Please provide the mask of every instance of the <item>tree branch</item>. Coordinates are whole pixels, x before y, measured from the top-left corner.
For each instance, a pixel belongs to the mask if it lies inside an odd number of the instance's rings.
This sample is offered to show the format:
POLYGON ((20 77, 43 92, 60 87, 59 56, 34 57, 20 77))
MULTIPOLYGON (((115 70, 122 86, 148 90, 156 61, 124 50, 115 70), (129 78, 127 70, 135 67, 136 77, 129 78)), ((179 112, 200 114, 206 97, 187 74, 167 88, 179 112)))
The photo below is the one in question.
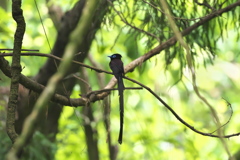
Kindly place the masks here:
MULTIPOLYGON (((51 101, 58 103, 62 105, 71 106, 75 107, 82 106, 86 105, 86 103, 93 102, 104 99, 109 93, 108 92, 116 89, 112 89, 111 86, 106 86, 105 89, 93 91, 85 94, 81 94, 84 96, 81 98, 75 99, 71 99, 65 96, 55 93, 51 99, 51 101), (101 96, 97 95, 102 92, 101 96)), ((21 74, 20 76, 20 80, 19 82, 25 87, 37 93, 41 93, 45 88, 46 87, 29 78, 21 74)), ((8 66, 8 61, 5 60, 2 56, 6 55, 9 56, 13 54, 11 53, 12 54, 4 53, 2 54, 0 54, 0 68, 4 74, 10 78, 12 77, 11 74, 11 69, 9 65, 8 66)), ((96 71, 97 72, 103 72, 109 74, 113 74, 110 72, 106 71, 96 68, 92 67, 76 61, 71 61, 73 62, 80 65, 81 66, 85 66, 83 67, 89 68, 96 71)), ((52 55, 46 54, 40 54, 38 53, 40 56, 44 56, 53 58, 53 57, 59 60, 63 60, 60 58, 52 55)), ((125 89, 140 89, 142 88, 138 88, 128 87, 125 89)), ((24 55, 32 55, 34 54, 24 53, 21 54, 24 55)), ((36 52, 34 55, 36 54, 37 54, 36 52)))
MULTIPOLYGON (((30 52, 26 53, 21 53, 22 56, 34 56, 47 57, 55 60, 62 61, 63 59, 57 56, 51 54, 41 53, 33 53, 30 52)), ((72 60, 72 63, 76 64, 82 67, 88 68, 89 69, 94 70, 99 73, 103 73, 112 74, 111 72, 100 69, 99 68, 90 66, 85 64, 78 61, 72 60)), ((13 53, 0 53, 0 57, 11 56, 13 56, 13 53)))
POLYGON ((240 134, 240 132, 234 134, 226 135, 214 135, 211 133, 207 133, 200 131, 196 129, 181 118, 167 103, 163 100, 153 91, 148 87, 141 83, 137 81, 127 77, 123 77, 126 79, 130 81, 139 85, 147 90, 159 101, 165 106, 163 107, 166 107, 176 118, 177 119, 188 128, 195 132, 204 136, 206 136, 218 138, 228 138, 236 136, 239 136, 240 134))
MULTIPOLYGON (((177 40, 176 36, 174 36, 172 37, 166 41, 160 44, 156 47, 146 53, 140 57, 139 57, 131 62, 127 65, 125 67, 125 73, 132 71, 135 68, 139 65, 148 60, 154 56, 158 54, 162 51, 176 44, 177 40)), ((216 17, 222 15, 222 14, 231 10, 235 8, 240 5, 240 1, 236 1, 238 2, 232 4, 209 15, 208 15, 197 22, 191 26, 187 28, 181 32, 182 36, 185 36, 191 33, 191 32, 199 27, 205 23, 206 23, 216 17)))
POLYGON ((12 62, 11 69, 12 67, 11 73, 12 77, 11 78, 11 83, 9 100, 7 112, 7 122, 6 120, 7 133, 13 144, 16 140, 18 136, 15 130, 14 124, 15 122, 15 114, 17 105, 18 95, 19 82, 21 71, 20 58, 21 60, 21 52, 22 42, 25 31, 25 25, 26 27, 25 21, 23 16, 23 12, 21 8, 21 0, 13 0, 12 3, 12 16, 15 21, 16 21, 17 25, 16 31, 14 37, 14 44, 12 62))

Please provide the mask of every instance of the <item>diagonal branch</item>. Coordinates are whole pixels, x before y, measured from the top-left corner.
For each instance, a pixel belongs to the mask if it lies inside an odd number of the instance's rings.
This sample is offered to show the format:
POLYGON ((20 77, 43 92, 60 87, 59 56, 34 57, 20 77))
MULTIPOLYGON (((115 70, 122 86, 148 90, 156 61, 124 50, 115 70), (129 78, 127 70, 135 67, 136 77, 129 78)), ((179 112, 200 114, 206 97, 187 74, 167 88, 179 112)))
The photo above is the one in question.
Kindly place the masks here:
MULTIPOLYGON (((154 56, 158 54, 162 51, 176 44, 177 40, 176 36, 174 36, 172 37, 166 41, 160 44, 156 47, 146 53, 140 57, 136 59, 131 62, 126 66, 125 67, 125 73, 132 71, 135 68, 139 65, 148 60, 154 56)), ((238 2, 232 4, 209 15, 208 15, 192 25, 181 32, 182 36, 185 36, 191 33, 191 32, 199 27, 205 23, 206 23, 218 16, 222 15, 222 14, 231 10, 239 6, 240 6, 240 1, 236 1, 238 2)))
POLYGON ((123 77, 126 79, 130 81, 139 85, 144 88, 148 91, 159 101, 165 106, 163 107, 166 107, 176 118, 177 119, 188 128, 195 132, 204 136, 219 138, 228 138, 236 136, 239 136, 240 134, 240 132, 228 135, 214 135, 211 133, 207 133, 200 131, 196 129, 181 118, 167 103, 163 100, 153 91, 148 87, 141 83, 137 81, 127 77, 123 77))

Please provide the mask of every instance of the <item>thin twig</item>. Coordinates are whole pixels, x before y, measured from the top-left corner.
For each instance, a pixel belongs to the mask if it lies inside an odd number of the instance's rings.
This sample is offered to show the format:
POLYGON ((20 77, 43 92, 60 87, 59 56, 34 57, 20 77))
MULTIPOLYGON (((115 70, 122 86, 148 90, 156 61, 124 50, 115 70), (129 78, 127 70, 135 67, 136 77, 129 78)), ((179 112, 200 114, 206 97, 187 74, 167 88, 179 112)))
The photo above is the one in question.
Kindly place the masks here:
POLYGON ((125 19, 121 12, 116 9, 113 4, 112 1, 108 0, 107 0, 111 5, 112 6, 114 10, 118 15, 122 21, 123 22, 128 26, 143 33, 156 39, 156 40, 160 42, 160 41, 159 37, 158 37, 151 33, 137 27, 129 23, 126 19, 126 17, 125 19))
POLYGON ((228 124, 229 123, 231 119, 233 114, 233 110, 230 102, 227 101, 227 100, 223 98, 222 97, 223 101, 224 99, 227 104, 227 106, 229 106, 231 110, 231 113, 229 118, 227 122, 219 127, 219 128, 212 132, 210 133, 212 134, 217 131, 221 128, 228 124))
POLYGON ((217 9, 215 9, 208 3, 206 2, 208 1, 204 1, 203 3, 198 2, 198 0, 194 0, 194 2, 201 6, 203 6, 207 7, 207 8, 212 10, 215 11, 217 9))
POLYGON ((52 50, 49 39, 47 35, 45 27, 44 27, 42 18, 40 13, 39 8, 37 4, 36 0, 34 0, 35 6, 40 20, 42 27, 42 28, 44 32, 44 34, 46 38, 48 46, 50 50, 51 52, 52 50))
MULTIPOLYGON (((21 49, 21 51, 32 51, 35 52, 33 51, 39 52, 39 50, 37 49, 21 49)), ((12 51, 14 49, 10 49, 6 48, 7 49, 0 49, 1 52, 2 50, 5 51, 5 50, 8 51, 12 51)))
MULTIPOLYGON (((88 97, 88 98, 93 94, 98 94, 104 92, 108 92, 114 90, 118 90, 118 88, 111 88, 107 89, 104 89, 92 91, 86 94, 81 94, 80 96, 84 97, 88 97)), ((139 90, 144 88, 141 87, 126 87, 123 89, 128 90, 139 90)))
POLYGON ((177 119, 188 128, 195 132, 204 136, 206 136, 218 138, 229 138, 235 136, 239 136, 240 134, 240 132, 233 134, 220 136, 218 135, 214 135, 211 133, 207 133, 200 131, 196 129, 181 118, 167 103, 163 100, 153 91, 148 87, 141 83, 137 81, 127 77, 123 77, 126 79, 130 81, 139 85, 147 90, 159 101, 165 106, 163 107, 166 107, 176 118, 177 119))
MULTIPOLYGON (((62 58, 55 56, 51 54, 41 53, 33 53, 27 52, 29 53, 21 53, 22 56, 35 56, 46 57, 55 59, 60 61, 64 60, 62 58)), ((113 73, 104 70, 98 69, 100 68, 93 67, 77 61, 73 60, 72 59, 72 63, 74 63, 86 68, 93 70, 97 71, 95 72, 104 73, 111 74, 113 73)), ((12 53, 0 53, 0 57, 3 56, 11 56, 14 54, 12 53)))

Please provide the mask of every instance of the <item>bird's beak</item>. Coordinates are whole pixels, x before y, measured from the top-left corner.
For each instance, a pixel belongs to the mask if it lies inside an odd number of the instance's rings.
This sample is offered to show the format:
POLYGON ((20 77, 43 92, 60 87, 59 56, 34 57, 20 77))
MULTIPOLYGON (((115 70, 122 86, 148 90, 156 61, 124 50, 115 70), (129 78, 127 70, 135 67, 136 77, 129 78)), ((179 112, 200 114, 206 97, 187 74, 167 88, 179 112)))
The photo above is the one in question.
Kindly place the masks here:
POLYGON ((110 56, 106 56, 110 58, 112 57, 110 56))

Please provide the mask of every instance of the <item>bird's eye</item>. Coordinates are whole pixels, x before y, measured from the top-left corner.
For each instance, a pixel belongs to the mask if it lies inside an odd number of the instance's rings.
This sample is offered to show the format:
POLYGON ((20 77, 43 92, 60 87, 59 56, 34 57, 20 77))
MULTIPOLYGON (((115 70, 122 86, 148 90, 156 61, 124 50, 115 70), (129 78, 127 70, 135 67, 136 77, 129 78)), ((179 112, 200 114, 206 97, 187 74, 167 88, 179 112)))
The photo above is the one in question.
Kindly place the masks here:
POLYGON ((112 58, 116 58, 116 55, 112 55, 112 58))

